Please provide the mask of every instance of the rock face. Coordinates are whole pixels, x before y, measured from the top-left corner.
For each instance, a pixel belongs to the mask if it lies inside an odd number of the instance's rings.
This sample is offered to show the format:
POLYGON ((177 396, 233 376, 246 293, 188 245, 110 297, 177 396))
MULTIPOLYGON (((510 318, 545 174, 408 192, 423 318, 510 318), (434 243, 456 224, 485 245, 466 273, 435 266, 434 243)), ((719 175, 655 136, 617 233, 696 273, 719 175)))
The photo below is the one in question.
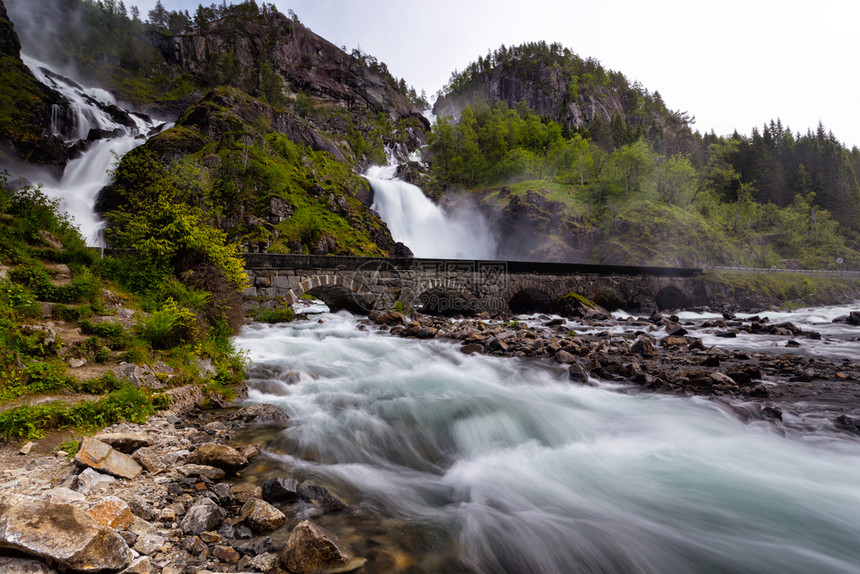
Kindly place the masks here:
POLYGON ((548 199, 549 191, 542 189, 530 190, 521 195, 512 193, 511 188, 503 187, 480 192, 474 198, 481 211, 491 223, 492 228, 496 230, 498 257, 505 260, 521 260, 578 263, 586 262, 593 248, 600 240, 600 233, 594 225, 585 218, 574 213, 563 203, 548 199))
POLYGON ((113 449, 108 445, 92 437, 84 437, 79 450, 74 459, 78 465, 89 467, 98 471, 122 478, 133 479, 140 475, 143 469, 134 459, 113 449))
POLYGON ((665 142, 675 149, 690 145, 695 141, 685 116, 668 111, 659 94, 649 94, 619 74, 604 69, 594 60, 584 60, 557 45, 548 46, 543 43, 535 43, 508 49, 505 56, 501 56, 470 71, 469 78, 436 100, 432 111, 438 116, 453 115, 456 119, 465 107, 476 100, 503 101, 512 109, 524 100, 538 115, 548 117, 571 130, 589 128, 592 136, 602 146, 604 137, 611 146, 613 137, 609 132, 609 124, 618 117, 625 128, 639 126, 642 130, 661 133, 665 142), (648 109, 643 116, 642 107, 648 109))
POLYGON ((61 172, 68 160, 68 153, 62 140, 51 133, 52 112, 56 106, 56 112, 65 115, 70 106, 61 95, 40 83, 20 59, 21 45, 5 6, 0 0, 0 68, 6 88, 0 96, 0 107, 4 112, 0 121, 0 160, 11 159, 56 166, 61 172))
POLYGON ((28 497, 7 496, 0 499, 0 547, 21 552, 55 562, 64 568, 82 572, 97 572, 105 570, 118 570, 127 566, 131 560, 131 553, 125 541, 116 532, 98 525, 83 511, 71 505, 55 504, 28 497))
POLYGON ((326 107, 362 108, 374 113, 381 111, 395 119, 413 114, 429 130, 429 124, 418 109, 371 68, 294 20, 278 12, 272 12, 260 19, 249 19, 240 23, 228 18, 209 23, 205 28, 186 35, 167 37, 153 32, 145 38, 160 51, 167 62, 193 73, 203 73, 212 61, 212 54, 231 53, 240 68, 255 69, 261 61, 270 62, 276 73, 284 79, 289 89, 295 92, 306 91, 321 99, 326 107))

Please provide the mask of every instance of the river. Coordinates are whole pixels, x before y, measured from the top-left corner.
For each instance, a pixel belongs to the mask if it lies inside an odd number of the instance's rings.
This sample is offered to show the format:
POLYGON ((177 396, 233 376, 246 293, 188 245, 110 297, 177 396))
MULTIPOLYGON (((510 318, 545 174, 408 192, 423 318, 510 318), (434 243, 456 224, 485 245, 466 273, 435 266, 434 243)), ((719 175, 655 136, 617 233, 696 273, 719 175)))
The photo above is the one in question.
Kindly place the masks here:
MULTIPOLYGON (((250 401, 278 404, 290 414, 291 424, 269 439, 268 473, 322 483, 351 504, 351 516, 330 521, 328 527, 350 540, 358 556, 385 545, 400 562, 370 561, 367 571, 391 571, 391 563, 412 564, 410 572, 637 573, 855 573, 860 571, 860 440, 824 429, 819 432, 787 432, 767 422, 743 423, 719 403, 705 399, 631 392, 619 385, 595 380, 596 388, 571 384, 562 368, 539 361, 463 355, 454 343, 397 338, 357 327, 360 318, 340 312, 287 325, 249 324, 236 340, 250 357, 250 401)), ((819 326, 842 309, 817 309, 790 316, 806 329, 819 326)), ((834 333, 841 351, 856 357, 860 343, 834 333)), ((708 316, 687 314, 687 319, 702 322, 708 316)))

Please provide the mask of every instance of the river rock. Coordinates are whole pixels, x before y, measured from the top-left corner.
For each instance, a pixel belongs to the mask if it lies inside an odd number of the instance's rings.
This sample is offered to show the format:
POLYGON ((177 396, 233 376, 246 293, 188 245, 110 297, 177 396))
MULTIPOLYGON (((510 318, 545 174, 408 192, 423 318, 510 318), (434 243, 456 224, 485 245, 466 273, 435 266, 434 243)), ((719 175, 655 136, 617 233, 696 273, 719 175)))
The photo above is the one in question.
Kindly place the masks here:
POLYGON ((305 484, 300 488, 299 493, 300 498, 305 501, 329 511, 339 511, 347 509, 346 503, 330 493, 325 487, 311 484, 305 484))
POLYGON ((558 350, 554 357, 555 361, 562 364, 571 364, 576 362, 576 357, 570 353, 564 350, 558 350))
POLYGON ((0 572, 7 574, 57 574, 56 570, 41 562, 33 559, 26 558, 0 557, 0 572))
POLYGON ((589 383, 589 373, 585 367, 578 363, 575 363, 570 366, 569 371, 569 378, 573 381, 585 384, 589 383))
POLYGON ((129 454, 142 447, 147 447, 152 445, 152 440, 146 433, 140 432, 127 432, 123 433, 98 433, 93 437, 102 442, 123 453, 129 454))
POLYGON ((211 466, 222 469, 229 474, 234 474, 238 471, 247 466, 249 462, 244 456, 235 449, 226 445, 214 443, 206 443, 199 446, 187 459, 189 463, 211 466))
POLYGON ((227 421, 258 425, 286 425, 289 421, 289 417, 285 411, 278 406, 261 403, 256 404, 241 408, 229 416, 227 421))
POLYGON ((208 498, 201 498, 198 502, 187 511, 180 524, 183 533, 197 536, 204 531, 209 531, 216 530, 227 515, 225 511, 208 498))
POLYGON ((286 520, 286 516, 279 510, 267 502, 263 500, 255 498, 247 501, 242 507, 240 513, 246 524, 254 530, 258 532, 267 532, 275 529, 283 525, 286 520))
POLYGON ((341 543, 330 533, 323 528, 305 519, 292 532, 286 546, 279 559, 281 565, 293 574, 303 574, 324 571, 348 572, 356 569, 364 565, 365 559, 354 559, 352 555, 342 547, 341 543))
POLYGON ((213 466, 196 464, 188 464, 176 467, 176 471, 185 476, 191 478, 195 477, 208 479, 209 480, 219 480, 225 477, 226 474, 224 470, 213 466))
POLYGON ((104 570, 121 570, 131 562, 132 554, 124 540, 115 532, 96 523, 84 511, 71 505, 57 504, 26 496, 9 495, 0 497, 0 547, 45 559, 57 564, 61 567, 81 572, 98 572, 104 570))
POLYGON ((280 477, 268 480, 262 487, 262 497, 264 501, 271 502, 290 503, 299 500, 299 484, 297 479, 280 477))
POLYGON ((634 341, 634 342, 631 346, 631 351, 645 357, 656 357, 659 353, 651 338, 646 336, 641 336, 634 341))
POLYGON ((460 347, 460 352, 466 354, 484 354, 484 348, 482 344, 476 343, 466 343, 460 347))
POLYGON ((73 460, 80 466, 85 466, 120 478, 133 479, 139 476, 143 469, 134 459, 114 449, 108 445, 92 437, 84 437, 78 452, 73 460))

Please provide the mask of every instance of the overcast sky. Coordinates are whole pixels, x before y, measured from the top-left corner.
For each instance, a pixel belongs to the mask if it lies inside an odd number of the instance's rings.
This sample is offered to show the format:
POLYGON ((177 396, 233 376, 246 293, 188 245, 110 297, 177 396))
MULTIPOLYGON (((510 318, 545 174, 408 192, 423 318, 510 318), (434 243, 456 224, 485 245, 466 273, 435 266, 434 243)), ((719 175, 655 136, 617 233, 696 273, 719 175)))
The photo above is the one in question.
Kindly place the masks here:
MULTIPOLYGON (((291 8, 306 26, 338 46, 357 47, 386 63, 393 74, 431 96, 447 82, 453 69, 461 69, 489 50, 530 41, 559 42, 584 58, 594 57, 607 68, 622 72, 630 81, 639 81, 648 91, 659 91, 668 107, 696 116, 695 130, 729 136, 735 129, 749 135, 751 128, 779 118, 795 132, 815 128, 820 121, 848 146, 860 145, 860 76, 857 63, 860 19, 860 4, 851 0, 723 0, 719 2, 688 0, 527 0, 273 0, 282 13, 291 8)), ((167 9, 193 12, 200 0, 161 0, 167 9)), ((156 0, 132 0, 127 4, 137 4, 144 19, 156 0)))

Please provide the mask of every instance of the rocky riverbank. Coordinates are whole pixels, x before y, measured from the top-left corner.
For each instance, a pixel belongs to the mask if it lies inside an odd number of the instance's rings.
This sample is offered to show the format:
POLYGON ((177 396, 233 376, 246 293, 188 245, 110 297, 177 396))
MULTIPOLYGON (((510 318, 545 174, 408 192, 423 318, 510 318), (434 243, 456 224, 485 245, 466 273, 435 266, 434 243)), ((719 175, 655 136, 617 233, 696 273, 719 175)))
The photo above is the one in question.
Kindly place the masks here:
POLYGON ((201 412, 192 392, 176 403, 173 411, 152 418, 144 425, 118 424, 83 440, 72 461, 64 453, 36 454, 28 444, 19 452, 8 445, 0 452, 4 470, 0 472, 0 568, 5 573, 102 572, 181 574, 212 572, 285 572, 350 571, 363 566, 365 559, 352 556, 338 539, 313 521, 315 516, 344 510, 347 506, 323 487, 285 477, 273 478, 262 484, 243 476, 243 469, 253 464, 260 453, 259 444, 234 444, 238 433, 250 427, 285 426, 288 415, 271 405, 256 405, 212 415, 201 412), (288 524, 290 534, 279 537, 273 532, 288 524))
MULTIPOLYGON (((808 342, 822 340, 820 332, 804 329, 790 322, 773 323, 760 316, 740 318, 731 313, 700 323, 682 320, 676 315, 666 315, 656 312, 648 317, 618 319, 600 309, 585 308, 573 311, 575 330, 567 319, 544 316, 529 321, 476 319, 451 320, 416 313, 409 317, 394 311, 371 313, 362 328, 375 327, 397 336, 424 339, 441 338, 460 342, 462 353, 551 360, 567 369, 572 383, 594 384, 590 377, 620 383, 624 392, 655 392, 704 396, 720 401, 744 420, 760 419, 800 430, 826 428, 860 436, 860 364, 847 358, 832 359, 799 352, 808 342), (706 344, 692 332, 705 331, 721 340, 735 339, 740 335, 776 339, 775 347, 754 352, 706 344)), ((854 312, 839 320, 855 327, 860 338, 860 312, 854 312)))

